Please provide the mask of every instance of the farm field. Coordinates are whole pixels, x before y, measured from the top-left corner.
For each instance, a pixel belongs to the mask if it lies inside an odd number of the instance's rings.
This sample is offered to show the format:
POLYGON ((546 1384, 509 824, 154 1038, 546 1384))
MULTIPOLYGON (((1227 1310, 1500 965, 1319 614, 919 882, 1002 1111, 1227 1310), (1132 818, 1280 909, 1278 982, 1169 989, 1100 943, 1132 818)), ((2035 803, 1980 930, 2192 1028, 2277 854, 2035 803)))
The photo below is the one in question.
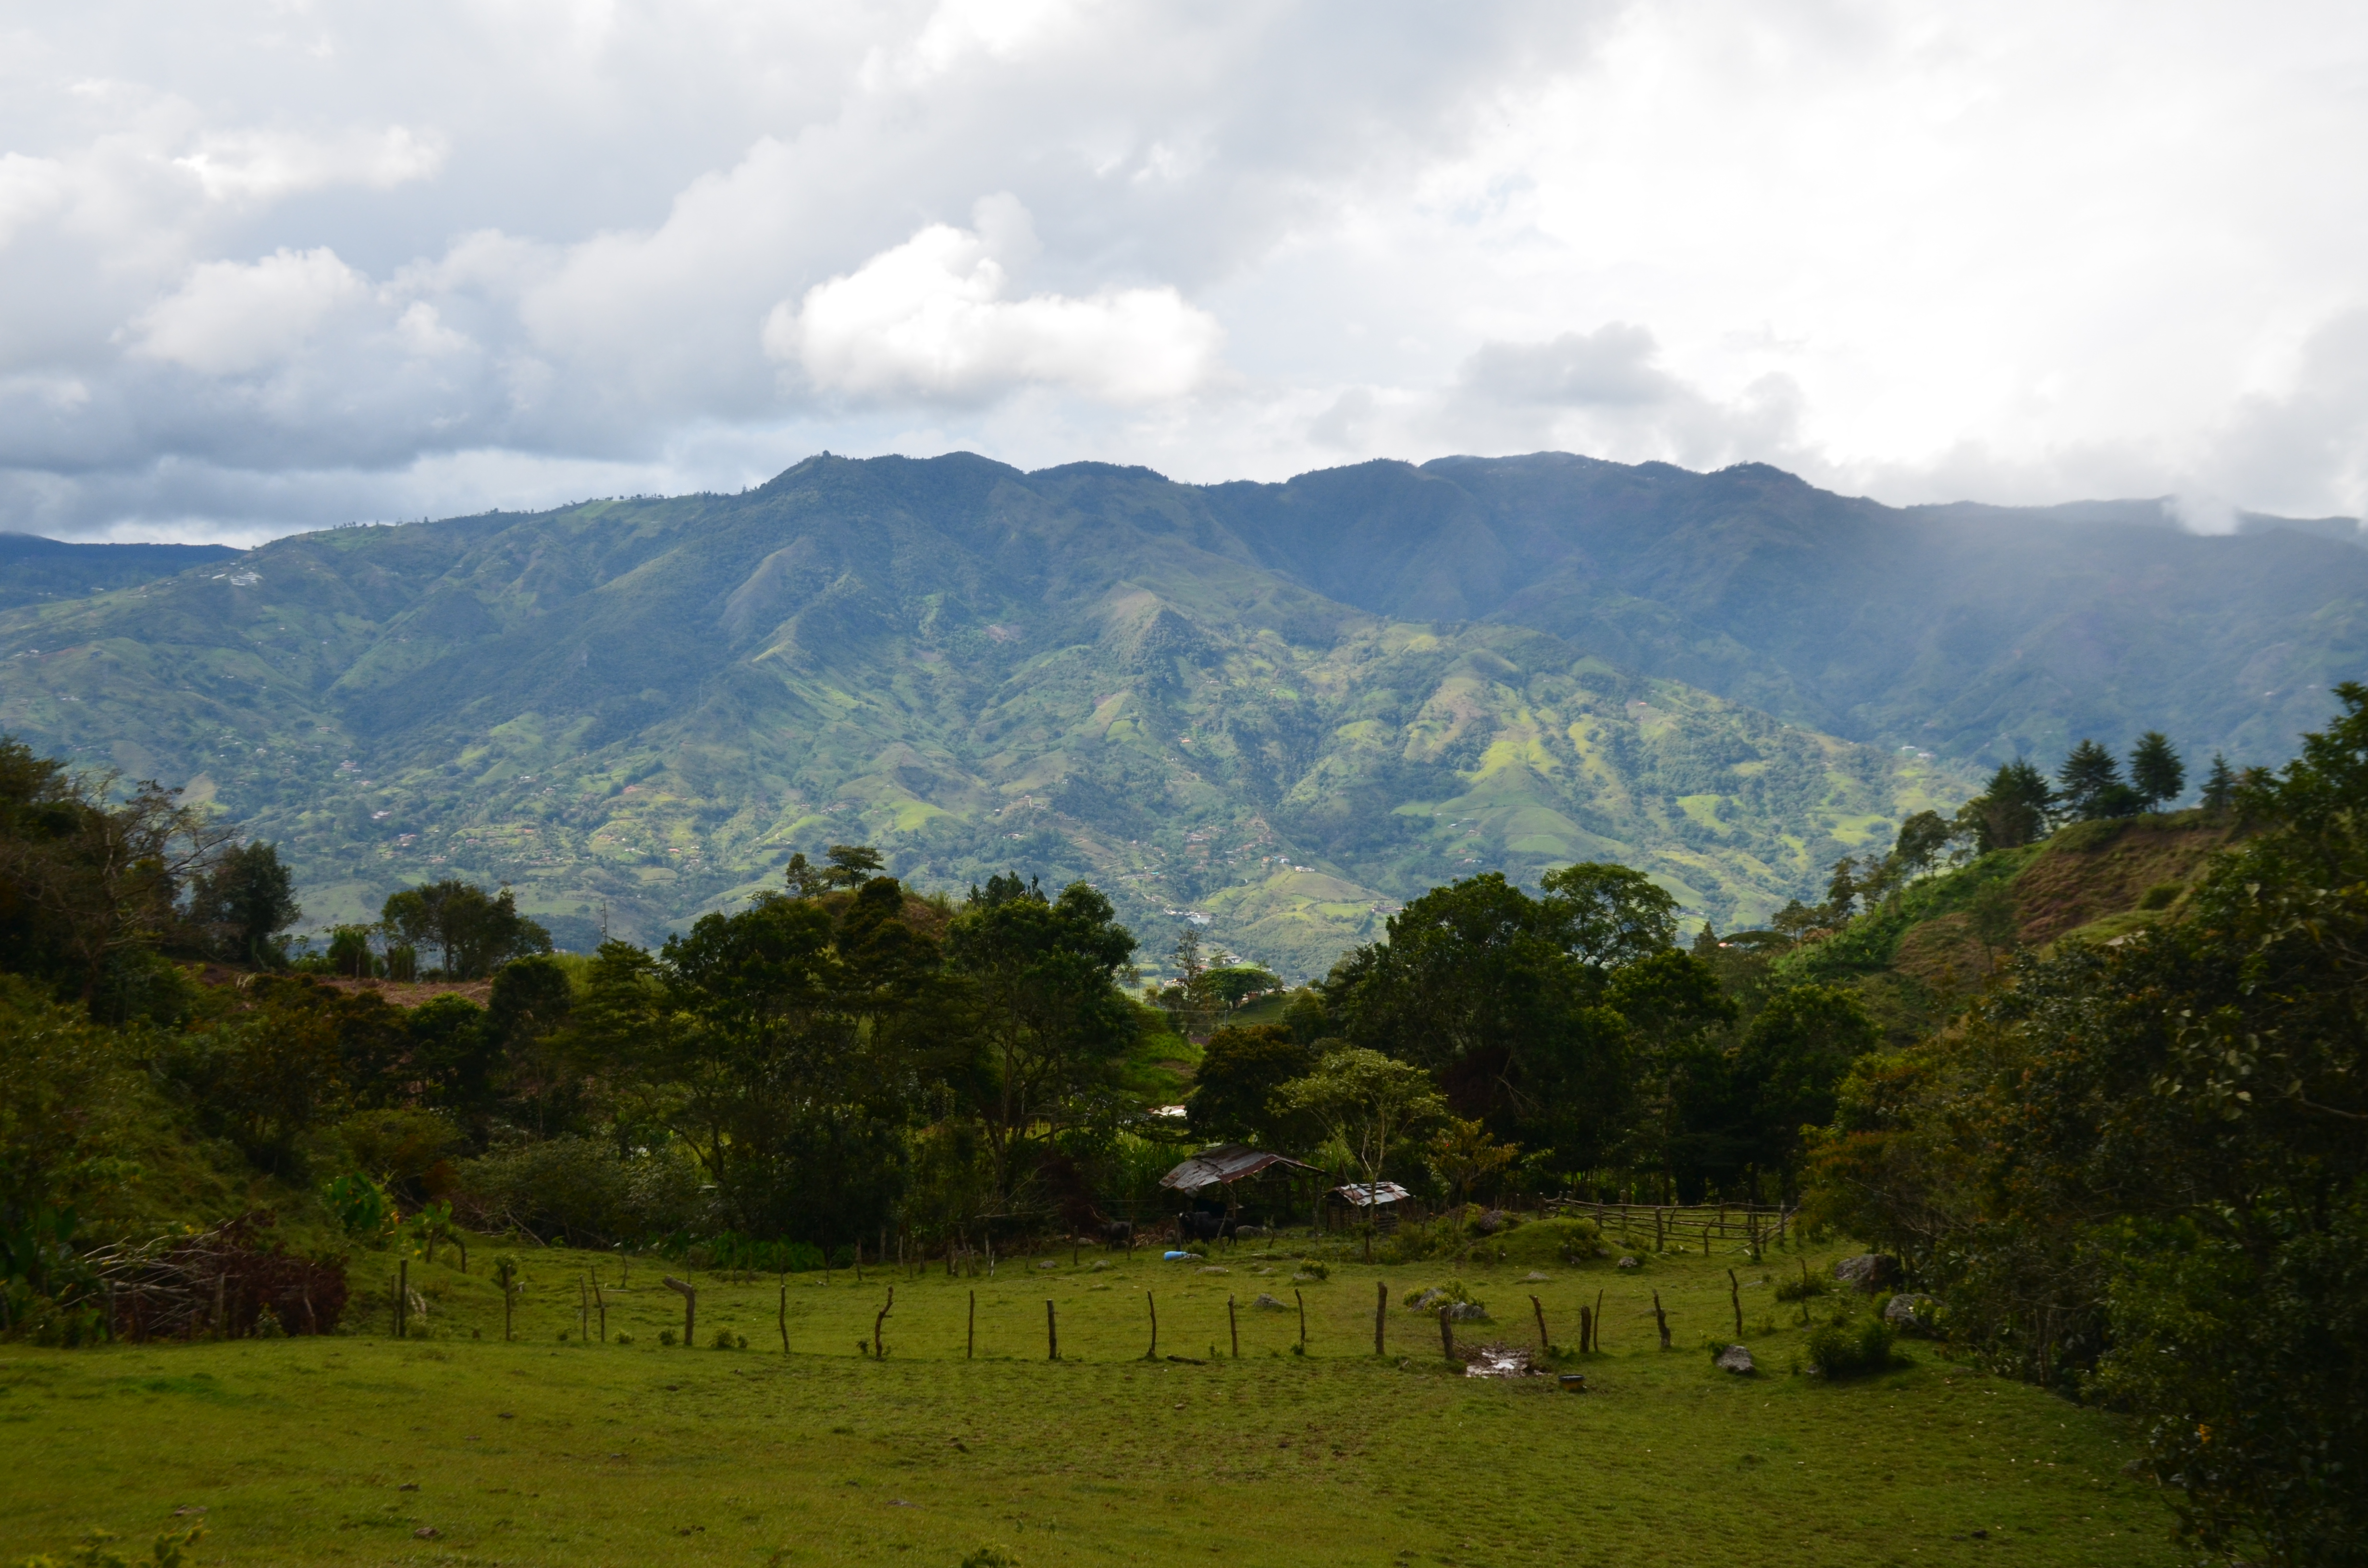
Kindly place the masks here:
MULTIPOLYGON (((1643 1268, 1467 1261, 1459 1273, 1495 1321, 1458 1325, 1462 1339, 1534 1345, 1533 1293, 1558 1345, 1577 1342, 1578 1307, 1603 1299, 1606 1349, 1578 1361, 1592 1392, 1566 1396, 1552 1378, 1467 1379, 1442 1358, 1436 1320, 1396 1304, 1455 1267, 1329 1261, 1330 1278, 1304 1285, 1309 1354, 1297 1357, 1298 1312, 1251 1308, 1261 1290, 1292 1303, 1291 1243, 1228 1249, 1210 1263, 1164 1263, 1149 1252, 1004 1259, 994 1278, 794 1276, 744 1281, 698 1273, 700 1348, 659 1346, 683 1314, 658 1260, 533 1249, 507 1343, 487 1242, 410 1268, 429 1338, 392 1338, 388 1285, 360 1265, 347 1333, 328 1337, 0 1353, 0 1561, 63 1551, 96 1526, 132 1547, 205 1509, 197 1562, 231 1563, 951 1564, 991 1542, 1022 1564, 1216 1562, 1250 1568, 1333 1563, 2155 1563, 2173 1561, 2161 1502, 2120 1469, 2134 1450, 2114 1417, 1959 1367, 1911 1340, 1896 1370, 1838 1385, 1791 1371, 1807 1331, 1770 1283, 1798 1273, 1803 1255, 1650 1256, 1643 1268), (1732 1263, 1759 1374, 1745 1379, 1713 1369, 1702 1342, 1733 1337, 1732 1263), (577 1278, 599 1268, 610 1343, 578 1339, 577 1278), (1387 1355, 1372 1354, 1376 1280, 1390 1287, 1387 1355), (893 1284, 882 1360, 858 1355, 893 1284), (1649 1312, 1658 1290, 1677 1347, 1661 1353, 1649 1312), (1162 1360, 1150 1361, 1146 1290, 1157 1301, 1162 1360), (1055 1311, 1062 1360, 1047 1359, 1046 1301, 1055 1311), (1233 1357, 1227 1297, 1239 1302, 1240 1358, 1233 1357), (746 1349, 710 1347, 717 1329, 746 1338, 746 1349), (976 1357, 964 1355, 974 1291, 976 1357)), ((1824 1274, 1840 1252, 1805 1254, 1824 1274)))

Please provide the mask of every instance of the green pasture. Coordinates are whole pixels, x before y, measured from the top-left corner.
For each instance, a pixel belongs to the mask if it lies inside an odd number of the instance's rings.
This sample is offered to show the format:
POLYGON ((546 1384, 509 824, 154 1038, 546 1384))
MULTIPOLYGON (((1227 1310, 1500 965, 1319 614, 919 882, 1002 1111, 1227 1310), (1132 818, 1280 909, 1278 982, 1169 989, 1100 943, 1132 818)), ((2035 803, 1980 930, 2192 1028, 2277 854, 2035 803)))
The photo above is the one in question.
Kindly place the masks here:
POLYGON ((133 1544, 205 1510, 199 1562, 241 1564, 952 1564, 990 1542, 1028 1566, 1098 1562, 1553 1564, 2150 1563, 2172 1561, 2162 1504, 2120 1469, 2133 1449, 2112 1417, 1963 1369, 1913 1341, 1895 1371, 1839 1385, 1789 1370, 1807 1331, 1772 1290, 1799 1257, 1651 1256, 1641 1269, 1486 1261, 1378 1267, 1328 1257, 1330 1278, 1292 1286, 1292 1244, 1251 1244, 1182 1265, 1143 1252, 1002 1259, 994 1277, 800 1275, 780 1281, 698 1273, 700 1347, 660 1346, 683 1314, 658 1260, 530 1248, 509 1342, 483 1241, 462 1276, 450 1251, 409 1265, 427 1337, 391 1337, 391 1260, 364 1260, 347 1333, 332 1337, 0 1353, 0 1562, 65 1549, 96 1526, 133 1544), (1457 1325, 1462 1340, 1535 1344, 1534 1293, 1556 1344, 1576 1345, 1579 1306, 1603 1301, 1603 1351, 1564 1365, 1586 1372, 1590 1392, 1563 1394, 1553 1379, 1467 1379, 1443 1358, 1436 1320, 1396 1305, 1410 1290, 1460 1278, 1494 1321, 1457 1325), (1727 1266, 1736 1266, 1756 1377, 1714 1370, 1702 1342, 1735 1337, 1727 1266), (597 1267, 608 1301, 608 1343, 578 1337, 578 1280, 597 1267), (1386 1355, 1372 1353, 1376 1280, 1390 1287, 1386 1355), (894 1286, 882 1360, 858 1354, 894 1286), (1660 1291, 1677 1348, 1660 1352, 1649 1310, 1660 1291), (1150 1361, 1148 1293, 1157 1301, 1161 1360, 1150 1361), (1047 1358, 1046 1302, 1053 1303, 1062 1359, 1047 1358), (1295 1290, 1305 1296, 1308 1353, 1299 1357, 1295 1290), (747 1347, 711 1348, 717 1329, 747 1347), (1263 1291, 1292 1310, 1252 1308, 1263 1291))

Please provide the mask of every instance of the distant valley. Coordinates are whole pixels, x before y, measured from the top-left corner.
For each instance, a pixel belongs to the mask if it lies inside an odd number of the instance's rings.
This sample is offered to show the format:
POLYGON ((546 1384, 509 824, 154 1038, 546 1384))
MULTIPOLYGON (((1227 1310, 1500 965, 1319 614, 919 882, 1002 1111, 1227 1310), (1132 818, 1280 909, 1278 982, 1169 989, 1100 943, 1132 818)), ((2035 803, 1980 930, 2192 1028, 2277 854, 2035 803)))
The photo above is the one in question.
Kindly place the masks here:
POLYGON ((908 881, 959 889, 996 870, 1093 881, 1114 898, 1156 966, 1189 916, 1217 944, 1300 975, 1319 971, 1426 886, 1486 869, 1525 880, 1571 858, 1618 858, 1646 869, 1724 928, 1817 892, 1835 857, 1882 845, 1909 812, 1953 807, 1997 760, 2162 728, 2195 759, 2282 760, 2368 651, 2368 557, 2340 523, 2258 520, 2225 538, 2183 533, 2151 502, 2055 508, 1881 507, 1753 465, 1712 474, 1549 455, 1361 465, 1268 484, 1179 485, 1144 470, 1083 463, 1029 474, 980 458, 810 460, 746 494, 639 499, 295 536, 251 551, 135 560, 56 545, 0 557, 0 726, 40 748, 179 786, 281 845, 301 873, 309 925, 370 917, 388 891, 435 875, 507 882, 567 946, 609 930, 648 940, 772 882, 791 850, 871 841, 908 881))

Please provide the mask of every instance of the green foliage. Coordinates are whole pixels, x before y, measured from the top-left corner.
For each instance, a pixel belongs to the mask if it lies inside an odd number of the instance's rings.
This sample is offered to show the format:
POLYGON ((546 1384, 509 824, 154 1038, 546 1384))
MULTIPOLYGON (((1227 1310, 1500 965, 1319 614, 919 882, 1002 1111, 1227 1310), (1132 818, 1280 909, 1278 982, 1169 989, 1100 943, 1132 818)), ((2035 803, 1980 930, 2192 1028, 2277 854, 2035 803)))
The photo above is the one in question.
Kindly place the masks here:
POLYGON ((117 1536, 104 1529, 91 1531, 63 1559, 40 1554, 21 1561, 17 1568, 185 1568, 189 1561, 188 1549, 206 1533, 204 1524, 197 1523, 178 1530, 163 1531, 154 1539, 148 1555, 138 1559, 126 1558, 115 1546, 117 1536))
POLYGON ((418 949, 433 949, 440 955, 440 973, 451 979, 480 979, 511 959, 550 951, 551 939, 543 926, 518 912, 514 892, 506 886, 491 896, 469 882, 449 879, 390 894, 381 909, 381 923, 394 943, 418 949))
POLYGON ((301 918, 292 869, 282 862, 274 845, 257 841, 227 850, 191 881, 188 918, 207 932, 215 951, 241 961, 268 965, 285 961, 281 934, 301 918))
POLYGON ((374 1244, 391 1233, 399 1217, 393 1202, 383 1187, 370 1176, 360 1173, 348 1173, 324 1183, 319 1194, 324 1204, 349 1237, 374 1244))
POLYGON ((1258 1143, 1278 1133, 1276 1140, 1304 1147, 1304 1139, 1293 1136, 1293 1117, 1276 1104, 1276 1094, 1286 1082, 1306 1075, 1315 1065, 1315 1053, 1287 1027, 1271 1025, 1222 1027, 1211 1036, 1184 1103, 1192 1136, 1210 1142, 1232 1141, 1258 1143))
POLYGON ((2237 806, 2257 831, 2198 880, 2177 918, 2138 929, 2112 948, 2071 943, 2022 958, 1963 1025, 1905 1051, 1867 1058, 1842 1088, 1837 1122, 1819 1151, 1819 1204, 1829 1220, 1894 1252, 1948 1304, 1951 1336, 1998 1366, 2053 1385, 2092 1380, 2153 1423, 2157 1474, 2179 1492, 2192 1540, 2212 1553, 2297 1562, 2345 1561, 2368 1541, 2368 1493, 2348 1459, 2368 1446, 2368 1324, 2358 1308, 2368 1160, 2356 1131, 2368 1115, 2359 1006, 2368 979, 2368 687, 2343 685, 2344 717, 2305 740, 2299 760, 2240 787, 2237 806))
POLYGON ((1836 1381, 1888 1369, 1893 1360, 1896 1331, 1878 1317, 1862 1323, 1833 1322, 1817 1326, 1809 1333, 1804 1348, 1810 1364, 1827 1379, 1836 1381))

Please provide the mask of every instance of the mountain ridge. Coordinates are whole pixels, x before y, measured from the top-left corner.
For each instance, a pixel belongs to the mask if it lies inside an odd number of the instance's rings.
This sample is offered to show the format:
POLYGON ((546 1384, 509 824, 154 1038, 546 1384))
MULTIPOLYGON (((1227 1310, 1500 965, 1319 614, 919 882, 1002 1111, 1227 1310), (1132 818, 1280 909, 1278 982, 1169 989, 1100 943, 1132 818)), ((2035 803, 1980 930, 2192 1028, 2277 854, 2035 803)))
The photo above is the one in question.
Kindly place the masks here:
POLYGON ((2042 737, 2092 721, 2047 642, 2083 612, 2083 595, 2131 574, 2157 580, 2105 631, 2180 655, 2135 672, 2114 699, 2142 724, 2244 753, 2246 725, 2271 735, 2285 709, 2181 726, 2148 695, 2169 692, 2206 721, 2227 709, 2228 659, 2194 629, 2214 618, 2284 640, 2283 670, 2340 669, 2361 642, 2368 551, 2293 531, 2116 553, 2089 523, 2067 542, 2025 519, 2016 568, 2037 601, 1982 622, 1997 584, 1976 581, 1998 548, 1961 538, 1967 526, 1827 494, 1778 470, 1699 473, 1554 454, 1383 464, 1305 474, 1282 485, 1178 485, 1146 470, 1079 462, 1030 473, 968 453, 936 459, 816 457, 741 494, 610 500, 274 540, 238 558, 108 595, 0 612, 0 728, 84 760, 184 786, 290 847, 316 920, 360 918, 393 886, 463 873, 519 885, 522 902, 575 946, 613 928, 648 937, 766 885, 791 848, 880 842, 906 874, 955 887, 989 870, 1087 876, 1111 892, 1155 960, 1190 911, 1224 944, 1298 974, 1377 934, 1388 909, 1424 887, 1478 869, 1532 878, 1548 865, 1614 857, 1645 868, 1722 926, 1819 891, 1830 859, 1878 842, 1908 811, 1950 807, 1986 759, 1976 734, 2042 737), (1918 692, 1954 680, 1973 687, 1946 736, 1930 734, 1918 692), (1959 646, 1908 633, 1952 624, 1959 646))

